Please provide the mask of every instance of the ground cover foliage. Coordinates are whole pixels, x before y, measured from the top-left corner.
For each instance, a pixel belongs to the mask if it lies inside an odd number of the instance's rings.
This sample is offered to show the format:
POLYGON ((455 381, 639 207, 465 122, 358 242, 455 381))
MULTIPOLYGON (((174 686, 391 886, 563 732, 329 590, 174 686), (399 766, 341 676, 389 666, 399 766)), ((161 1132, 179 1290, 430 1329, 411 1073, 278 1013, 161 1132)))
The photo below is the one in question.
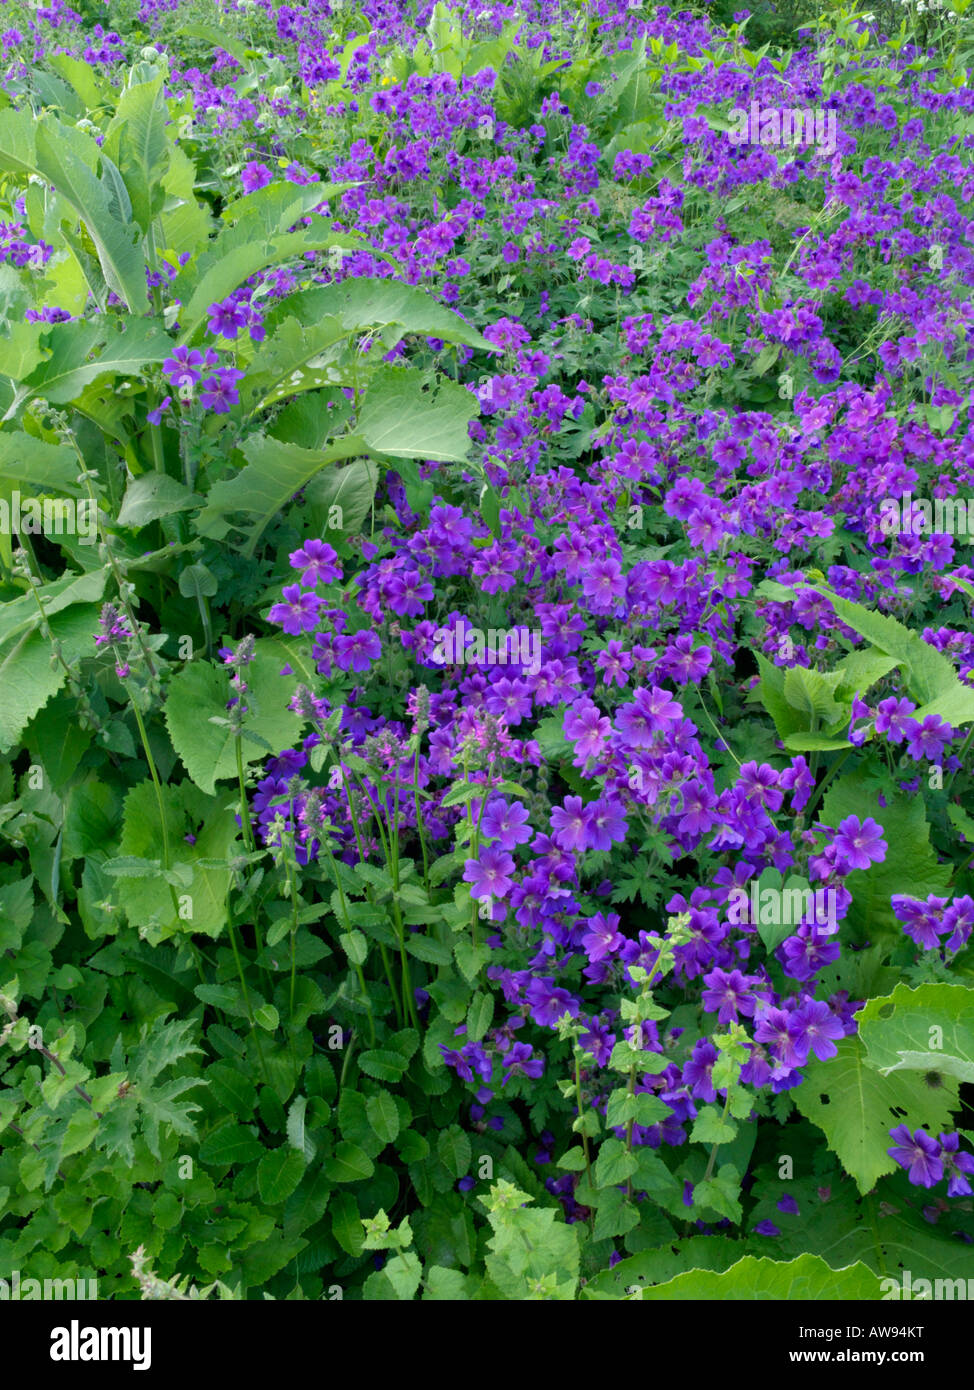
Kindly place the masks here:
POLYGON ((64 5, 3 6, 0 179, 0 1275, 97 1279, 100 1298, 357 1299, 882 1298, 898 1280, 974 1277, 972 1200, 974 568, 969 567, 972 120, 970 0, 859 11, 682 9, 599 0, 583 6, 305 3, 64 5), (781 135, 784 111, 820 120, 804 144, 781 135))

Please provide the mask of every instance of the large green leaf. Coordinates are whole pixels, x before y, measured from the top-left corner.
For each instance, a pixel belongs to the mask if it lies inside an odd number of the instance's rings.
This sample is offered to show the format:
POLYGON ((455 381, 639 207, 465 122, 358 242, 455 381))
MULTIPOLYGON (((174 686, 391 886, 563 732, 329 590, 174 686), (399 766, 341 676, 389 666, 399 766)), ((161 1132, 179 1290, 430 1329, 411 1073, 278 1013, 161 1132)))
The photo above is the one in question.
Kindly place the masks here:
MULTIPOLYGON (((165 708, 166 722, 174 747, 193 781, 205 792, 214 793, 216 781, 237 777, 235 740, 229 728, 209 722, 211 716, 225 719, 230 693, 226 669, 199 659, 186 665, 171 681, 165 708)), ((242 741, 242 755, 245 765, 292 746, 301 729, 298 717, 288 709, 296 681, 281 677, 281 652, 276 642, 258 640, 254 660, 247 668, 246 730, 263 742, 242 741)))
POLYGON ((29 489, 32 493, 57 492, 75 496, 83 496, 83 489, 77 482, 80 466, 77 455, 71 446, 52 444, 21 431, 0 431, 0 494, 7 496, 14 489, 29 489))
MULTIPOLYGON (((162 788, 172 866, 180 864, 186 881, 173 891, 161 874, 129 872, 115 878, 115 891, 131 925, 144 932, 151 945, 177 933, 190 932, 217 936, 226 924, 230 870, 221 863, 232 851, 238 832, 233 810, 220 799, 205 797, 188 782, 162 788), (194 836, 194 843, 187 842, 186 835, 194 836)), ((119 859, 161 863, 162 826, 154 786, 148 780, 131 789, 125 800, 119 859)))
POLYGON ((123 198, 124 184, 115 165, 84 132, 46 116, 38 122, 35 138, 36 169, 72 207, 85 225, 95 245, 105 280, 133 313, 143 313, 148 306, 145 257, 138 229, 125 220, 132 210, 127 195, 123 198), (102 170, 101 178, 94 172, 100 163, 102 170))
POLYGON ((214 302, 221 301, 254 273, 311 251, 332 247, 350 250, 360 249, 364 241, 359 233, 336 233, 327 218, 315 217, 309 227, 288 231, 322 201, 353 186, 349 183, 300 186, 283 181, 269 185, 238 200, 226 210, 225 216, 230 222, 201 253, 182 270, 171 290, 184 306, 180 311, 181 341, 188 342, 214 302))
POLYGON ((803 1069, 806 1081, 793 1093, 799 1111, 825 1134, 828 1144, 864 1194, 872 1190, 879 1178, 895 1170, 896 1164, 886 1151, 891 1147, 890 1130, 904 1122, 912 1131, 921 1126, 941 1130, 947 1128, 951 1109, 957 1104, 956 1085, 948 1081, 940 1088, 930 1088, 918 1074, 903 1071, 885 1077, 866 1064, 866 1050, 859 1037, 846 1037, 837 1044, 837 1055, 826 1061, 811 1060, 803 1069))
MULTIPOLYGON (((66 668, 60 662, 52 666, 52 642, 36 630, 18 625, 12 637, 0 645, 0 753, 7 753, 15 746, 28 723, 63 685, 67 677, 66 668)), ((82 655, 93 653, 98 610, 93 604, 76 604, 58 613, 49 619, 52 638, 60 643, 64 659, 69 665, 82 655)), ((103 586, 104 574, 98 571, 103 586)))
POLYGON ((336 318, 347 331, 363 333, 388 326, 397 326, 401 331, 391 344, 406 334, 422 335, 495 353, 496 348, 455 312, 435 300, 425 291, 397 280, 362 277, 351 277, 332 284, 308 290, 282 301, 279 311, 280 317, 293 316, 307 326, 327 318, 336 318))
POLYGON ((881 800, 878 785, 870 782, 864 769, 835 780, 824 798, 819 818, 823 824, 836 827, 849 816, 857 816, 862 821, 872 817, 882 828, 887 847, 885 860, 849 874, 845 881, 852 898, 842 937, 851 929, 860 940, 875 940, 884 931, 891 941, 902 939, 902 928, 892 910, 891 897, 909 886, 910 891, 921 898, 931 894, 943 895, 951 878, 950 864, 940 864, 930 840, 930 829, 922 798, 886 791, 881 800))
POLYGON ((202 535, 223 535, 230 527, 221 519, 231 513, 245 513, 255 519, 248 529, 249 537, 245 553, 252 555, 262 531, 282 507, 326 465, 366 451, 361 437, 346 435, 328 449, 308 450, 258 433, 244 442, 240 449, 249 462, 234 478, 219 481, 210 491, 207 502, 197 521, 197 528, 202 535))
POLYGON ((371 452, 392 457, 424 459, 440 462, 464 462, 470 447, 468 423, 480 410, 474 393, 449 381, 432 384, 411 369, 387 366, 376 372, 370 383, 357 423, 357 430, 371 452))
POLYGON ((961 1082, 974 1083, 974 991, 965 984, 926 983, 914 989, 901 982, 890 995, 871 999, 857 1016, 859 1034, 866 1049, 865 1063, 886 1075, 903 1070, 950 1076, 961 1082))
POLYGON ((28 175, 37 171, 35 138, 39 123, 30 111, 15 111, 8 108, 0 112, 0 168, 28 175))
POLYGON ((329 378, 329 361, 318 361, 327 350, 348 339, 350 332, 335 317, 327 317, 305 328, 295 317, 289 317, 275 327, 267 341, 254 357, 247 374, 240 386, 241 408, 246 418, 283 397, 314 389, 326 383, 329 378))
MULTIPOLYGON (((108 573, 107 568, 81 574, 69 573, 58 580, 39 587, 36 592, 48 618, 73 605, 95 603, 102 597, 108 573)), ((29 593, 0 606, 0 646, 6 646, 37 626, 40 619, 37 602, 29 593)))
POLYGON ((724 1271, 694 1270, 678 1275, 667 1283, 645 1288, 641 1296, 644 1301, 695 1300, 715 1301, 868 1300, 879 1300, 882 1296, 879 1278, 863 1262, 835 1270, 817 1255, 805 1253, 794 1260, 786 1262, 747 1255, 724 1271))
MULTIPOLYGON (((922 703, 931 702, 952 693, 960 683, 950 661, 930 645, 916 632, 906 627, 895 619, 841 597, 823 585, 807 586, 829 600, 840 620, 869 641, 878 650, 902 665, 908 689, 913 697, 922 703)), ((971 697, 971 712, 966 718, 974 718, 974 692, 967 692, 971 697)))
POLYGON ((126 88, 118 99, 116 114, 108 128, 102 148, 118 167, 129 195, 133 216, 143 233, 148 233, 152 218, 161 208, 164 197, 161 178, 169 153, 166 127, 169 117, 163 93, 163 78, 161 74, 150 80, 134 84, 126 88))
POLYGON ((50 355, 26 377, 18 387, 13 404, 7 413, 10 417, 28 400, 40 396, 55 404, 70 403, 90 383, 109 374, 139 375, 147 363, 159 363, 172 352, 173 342, 160 326, 149 319, 131 318, 122 331, 116 331, 110 320, 102 317, 95 321, 79 320, 55 324, 49 329, 45 339, 50 355))

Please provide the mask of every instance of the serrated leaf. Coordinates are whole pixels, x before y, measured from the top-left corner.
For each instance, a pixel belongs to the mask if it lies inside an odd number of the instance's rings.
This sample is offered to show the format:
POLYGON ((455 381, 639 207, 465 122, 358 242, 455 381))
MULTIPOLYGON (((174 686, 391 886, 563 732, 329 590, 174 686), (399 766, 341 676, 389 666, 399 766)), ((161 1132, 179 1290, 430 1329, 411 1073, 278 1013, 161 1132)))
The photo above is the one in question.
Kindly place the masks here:
POLYGON ((927 1087, 919 1074, 903 1071, 885 1077, 866 1064, 866 1051, 860 1037, 846 1037, 837 1043, 837 1055, 826 1061, 811 1060, 803 1069, 806 1081, 793 1093, 799 1111, 825 1134, 828 1143, 863 1194, 872 1190, 879 1178, 896 1170, 895 1161, 888 1155, 890 1130, 903 1122, 912 1130, 930 1126, 936 1133, 947 1128, 951 1110, 956 1104, 956 1086, 947 1081, 939 1090, 927 1087))
POLYGON ((974 1083, 974 994, 969 986, 939 982, 912 988, 902 982, 891 994, 870 999, 857 1016, 860 1038, 866 1050, 865 1062, 885 1076, 901 1070, 951 1076, 959 1082, 974 1083))

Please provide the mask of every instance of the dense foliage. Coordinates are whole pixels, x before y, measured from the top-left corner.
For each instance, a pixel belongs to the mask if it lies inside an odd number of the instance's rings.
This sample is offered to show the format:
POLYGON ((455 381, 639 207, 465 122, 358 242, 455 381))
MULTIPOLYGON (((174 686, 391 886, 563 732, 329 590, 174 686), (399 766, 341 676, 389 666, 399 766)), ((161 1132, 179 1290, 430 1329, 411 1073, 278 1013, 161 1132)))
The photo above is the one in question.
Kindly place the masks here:
POLYGON ((974 716, 972 392, 970 0, 813 14, 658 8, 620 0, 487 6, 145 0, 139 7, 4 6, 0 142, 0 1276, 98 1278, 100 1296, 399 1299, 883 1297, 885 1280, 973 1277, 974 716), (782 134, 783 113, 807 113, 802 144, 782 134))

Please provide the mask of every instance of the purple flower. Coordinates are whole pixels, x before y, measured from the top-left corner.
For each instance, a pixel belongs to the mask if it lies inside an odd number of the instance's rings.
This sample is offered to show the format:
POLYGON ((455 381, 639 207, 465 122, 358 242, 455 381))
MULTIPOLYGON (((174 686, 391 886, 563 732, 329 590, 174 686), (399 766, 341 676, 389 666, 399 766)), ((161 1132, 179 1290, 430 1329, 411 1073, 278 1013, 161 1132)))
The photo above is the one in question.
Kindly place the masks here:
POLYGON ((294 635, 313 630, 317 624, 319 612, 324 601, 311 592, 302 593, 298 585, 290 585, 283 588, 282 592, 283 602, 273 605, 268 615, 269 621, 279 624, 287 634, 294 635))
POLYGON ((265 164, 255 161, 251 161, 244 165, 241 175, 241 182, 245 193, 250 194, 266 186, 272 182, 273 176, 272 172, 265 164))
POLYGON ((502 850, 510 852, 519 844, 529 841, 533 835, 527 824, 529 816, 527 808, 519 800, 509 804, 505 799, 496 797, 488 803, 481 819, 480 828, 482 836, 496 841, 502 850))
POLYGON ((513 880, 510 876, 515 866, 513 858, 499 847, 487 846, 480 849, 479 859, 466 860, 463 877, 465 881, 471 885, 471 896, 476 899, 487 898, 505 898, 513 886, 513 880))
POLYGON ((836 851, 837 867, 844 871, 868 869, 871 863, 884 861, 888 846, 883 838, 883 828, 870 817, 863 822, 855 815, 850 815, 841 822, 833 842, 836 851))
POLYGON ((365 629, 353 634, 340 635, 335 639, 334 650, 336 664, 342 670, 360 673, 369 669, 370 665, 381 657, 382 650, 381 641, 375 632, 365 629))
POLYGON ((532 1048, 528 1044, 514 1043, 504 1058, 503 1066, 505 1071, 502 1087, 515 1075, 523 1075, 531 1079, 539 1079, 544 1071, 544 1058, 534 1056, 532 1048))
POLYGON ((836 1055, 837 1049, 833 1040, 845 1036, 844 1026, 824 1001, 808 1000, 792 1013, 789 1024, 789 1031, 800 1065, 806 1061, 811 1051, 820 1060, 826 1060, 836 1055))
POLYGON ((299 581, 306 587, 312 587, 320 583, 326 584, 342 578, 342 569, 336 552, 332 546, 318 539, 310 539, 298 550, 289 554, 289 562, 292 568, 303 570, 299 581))
POLYGON ((948 1178, 948 1197, 972 1195, 972 1186, 965 1175, 974 1174, 974 1156, 966 1152, 959 1152, 959 1134, 955 1132, 940 1134, 941 1156, 948 1178))
POLYGON ((920 1128, 912 1135, 904 1123, 889 1132, 896 1145, 886 1151, 900 1166, 909 1170, 909 1179, 912 1184, 931 1188, 943 1178, 943 1166, 940 1156, 940 1145, 920 1128))
POLYGON ((243 371, 233 368, 225 368, 203 382, 200 394, 200 401, 204 408, 218 414, 228 414, 232 406, 239 403, 239 395, 234 384, 244 376, 243 371))
POLYGON ((541 1026, 554 1027, 559 1019, 567 1012, 573 1018, 579 1014, 579 1003, 566 989, 556 986, 551 978, 536 978, 530 981, 525 992, 534 1022, 541 1026))

